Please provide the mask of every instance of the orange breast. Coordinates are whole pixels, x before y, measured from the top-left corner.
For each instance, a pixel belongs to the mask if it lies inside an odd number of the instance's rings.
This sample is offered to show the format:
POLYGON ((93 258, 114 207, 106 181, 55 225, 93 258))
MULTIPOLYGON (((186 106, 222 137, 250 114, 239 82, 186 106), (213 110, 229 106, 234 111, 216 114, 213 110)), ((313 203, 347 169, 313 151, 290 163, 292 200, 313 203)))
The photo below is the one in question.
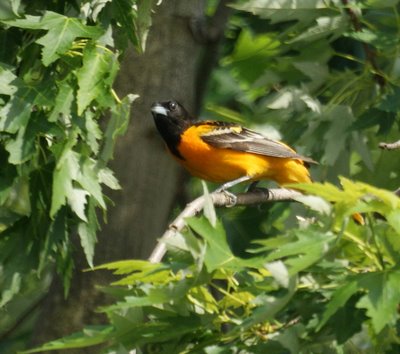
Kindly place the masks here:
POLYGON ((223 183, 245 176, 249 176, 253 180, 269 179, 275 181, 279 184, 298 183, 307 183, 311 182, 308 170, 302 161, 293 159, 271 157, 257 154, 213 147, 204 142, 199 136, 199 129, 203 129, 205 134, 211 128, 207 126, 195 126, 186 130, 182 136, 179 148, 180 153, 185 158, 177 160, 193 175, 209 181, 223 183))

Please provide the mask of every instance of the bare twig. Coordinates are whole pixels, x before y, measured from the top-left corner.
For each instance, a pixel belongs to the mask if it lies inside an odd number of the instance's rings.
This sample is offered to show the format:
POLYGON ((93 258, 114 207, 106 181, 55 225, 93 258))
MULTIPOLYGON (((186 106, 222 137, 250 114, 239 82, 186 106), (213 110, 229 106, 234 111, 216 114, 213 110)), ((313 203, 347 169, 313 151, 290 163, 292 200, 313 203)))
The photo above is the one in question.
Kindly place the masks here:
MULTIPOLYGON (((290 201, 302 195, 300 192, 289 189, 279 188, 277 189, 270 189, 266 190, 258 189, 252 192, 242 193, 236 195, 237 200, 233 202, 232 198, 229 194, 222 192, 215 192, 209 195, 214 205, 218 207, 228 207, 236 205, 252 205, 275 201, 290 201)), ((148 259, 151 263, 157 263, 161 261, 166 252, 166 241, 168 240, 183 229, 185 225, 185 218, 194 216, 202 210, 205 204, 206 200, 205 196, 201 196, 189 203, 185 208, 171 224, 159 241, 157 245, 148 259)))
MULTIPOLYGON (((376 52, 371 46, 364 42, 362 42, 363 49, 365 53, 367 60, 370 64, 374 72, 374 78, 380 87, 384 87, 386 83, 385 79, 380 70, 377 63, 376 58, 376 52)), ((345 10, 349 17, 355 31, 358 32, 362 32, 362 26, 360 21, 357 15, 354 11, 349 5, 349 0, 342 0, 342 4, 345 6, 345 10)))
POLYGON ((400 149, 400 140, 392 143, 388 143, 384 142, 379 143, 379 147, 382 149, 391 150, 400 149))

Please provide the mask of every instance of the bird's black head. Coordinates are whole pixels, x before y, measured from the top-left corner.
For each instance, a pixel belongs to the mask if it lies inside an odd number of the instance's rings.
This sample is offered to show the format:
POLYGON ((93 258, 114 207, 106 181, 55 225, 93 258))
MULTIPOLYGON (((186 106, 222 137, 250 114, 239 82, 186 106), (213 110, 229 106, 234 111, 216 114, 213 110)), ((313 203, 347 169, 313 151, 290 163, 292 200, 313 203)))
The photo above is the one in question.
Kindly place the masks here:
POLYGON ((190 124, 193 119, 182 105, 176 101, 171 100, 169 101, 157 102, 152 105, 151 110, 156 123, 157 125, 157 121, 167 120, 171 125, 175 125, 177 127, 185 128, 190 124))
POLYGON ((179 145, 181 134, 195 121, 181 104, 173 100, 169 101, 157 102, 152 105, 151 110, 156 126, 171 152, 176 156, 181 157, 176 147, 179 145))

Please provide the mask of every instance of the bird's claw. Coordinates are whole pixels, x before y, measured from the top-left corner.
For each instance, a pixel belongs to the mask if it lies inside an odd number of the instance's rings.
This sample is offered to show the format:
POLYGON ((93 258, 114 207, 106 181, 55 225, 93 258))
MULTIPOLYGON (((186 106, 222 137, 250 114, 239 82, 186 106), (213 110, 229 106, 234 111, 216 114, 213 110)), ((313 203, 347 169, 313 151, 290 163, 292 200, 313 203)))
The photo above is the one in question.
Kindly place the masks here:
POLYGON ((229 201, 229 203, 225 206, 230 207, 234 207, 237 203, 237 196, 234 194, 226 190, 221 191, 223 192, 229 201))
POLYGON ((213 193, 222 193, 225 197, 227 202, 225 204, 226 207, 234 207, 237 203, 237 196, 234 194, 223 188, 219 188, 213 193))

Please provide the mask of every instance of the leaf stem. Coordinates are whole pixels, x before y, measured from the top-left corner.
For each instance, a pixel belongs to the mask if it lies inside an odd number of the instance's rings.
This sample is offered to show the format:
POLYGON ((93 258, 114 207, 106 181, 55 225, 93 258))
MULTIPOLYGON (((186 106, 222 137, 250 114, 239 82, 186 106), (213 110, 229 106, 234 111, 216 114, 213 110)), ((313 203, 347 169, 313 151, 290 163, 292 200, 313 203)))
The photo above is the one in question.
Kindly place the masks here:
POLYGON ((243 306, 247 306, 247 304, 246 302, 241 300, 228 292, 224 289, 211 282, 210 283, 209 285, 221 293, 235 301, 239 303, 243 306))
POLYGON ((111 89, 111 93, 114 98, 118 104, 121 104, 122 102, 118 96, 114 89, 111 89))
POLYGON ((355 243, 364 254, 374 262, 376 266, 379 270, 383 270, 383 267, 379 259, 375 253, 371 250, 367 243, 364 242, 360 239, 348 231, 343 231, 343 236, 355 243))

